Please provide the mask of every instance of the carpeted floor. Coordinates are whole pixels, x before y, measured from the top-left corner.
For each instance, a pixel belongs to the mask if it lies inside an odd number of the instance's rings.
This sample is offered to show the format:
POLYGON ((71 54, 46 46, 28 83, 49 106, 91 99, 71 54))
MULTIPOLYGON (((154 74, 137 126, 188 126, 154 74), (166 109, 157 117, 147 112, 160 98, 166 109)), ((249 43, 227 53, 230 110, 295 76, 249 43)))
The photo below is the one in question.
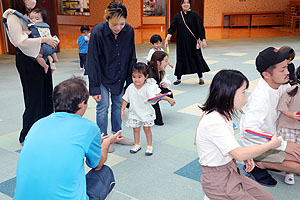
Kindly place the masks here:
MULTIPOLYGON (((146 143, 144 132, 141 133, 141 140, 142 150, 135 155, 129 154, 129 146, 115 145, 115 152, 109 155, 108 163, 114 171, 116 180, 116 187, 109 196, 107 200, 164 200, 203 199, 204 194, 200 182, 201 169, 197 159, 196 148, 193 143, 195 131, 201 112, 197 106, 203 103, 207 95, 209 85, 215 73, 222 69, 236 69, 242 71, 248 78, 250 82, 249 95, 253 90, 261 76, 256 72, 254 62, 258 52, 268 46, 280 47, 284 45, 288 45, 294 48, 297 56, 294 61, 295 66, 300 66, 300 37, 289 37, 258 38, 240 39, 208 40, 208 48, 204 49, 203 54, 212 71, 204 75, 205 85, 199 86, 196 74, 183 76, 182 84, 170 87, 175 94, 176 105, 172 107, 166 102, 160 102, 165 124, 164 126, 156 126, 152 127, 154 155, 148 158, 144 154, 146 143)), ((22 92, 19 77, 14 64, 14 56, 6 55, 0 55, 0 103, 1 107, 0 118, 0 199, 7 200, 12 198, 15 185, 15 173, 18 157, 21 147, 18 143, 18 135, 21 128, 21 119, 24 107, 22 92)), ((83 75, 79 68, 77 49, 69 49, 58 53, 59 62, 57 64, 57 69, 53 77, 54 85, 74 75, 83 75)), ((275 188, 265 188, 279 200, 294 199, 300 199, 300 177, 296 175, 296 184, 291 186, 283 183, 284 173, 270 172, 279 183, 275 188)), ((138 60, 144 62, 151 45, 143 44, 136 46, 138 60)), ((95 101, 90 98, 88 110, 85 117, 95 122, 95 101)), ((171 44, 169 61, 175 65, 175 44, 171 44)), ((123 135, 133 138, 132 130, 123 125, 123 135)), ((168 67, 167 72, 169 80, 174 81, 174 70, 168 67)), ((234 123, 238 125, 240 120, 235 119, 234 123)), ((235 136, 239 140, 238 129, 235 136)))

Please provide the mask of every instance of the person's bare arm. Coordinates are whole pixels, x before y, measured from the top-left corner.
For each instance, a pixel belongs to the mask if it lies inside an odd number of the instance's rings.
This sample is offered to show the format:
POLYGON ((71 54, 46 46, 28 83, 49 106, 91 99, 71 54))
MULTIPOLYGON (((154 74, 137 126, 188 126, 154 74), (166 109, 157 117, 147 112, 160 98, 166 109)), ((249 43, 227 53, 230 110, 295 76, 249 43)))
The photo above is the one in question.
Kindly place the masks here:
POLYGON ((276 137, 278 136, 274 135, 271 140, 270 142, 267 142, 263 144, 259 145, 252 146, 238 147, 230 151, 229 154, 236 160, 240 162, 251 159, 269 150, 270 149, 278 147, 281 145, 282 139, 281 137, 276 137))
POLYGON ((297 112, 284 111, 280 111, 281 113, 290 118, 294 120, 300 120, 300 115, 298 114, 297 116, 297 112))
POLYGON ((174 65, 169 62, 168 61, 168 64, 173 70, 174 66, 174 65))
POLYGON ((126 116, 124 112, 126 107, 128 104, 129 103, 125 101, 125 100, 123 100, 121 110, 121 116, 122 120, 125 120, 126 118, 126 116))
POLYGON ((247 159, 249 160, 244 160, 245 166, 246 166, 245 171, 246 172, 250 172, 254 169, 255 165, 254 161, 252 160, 254 159, 247 159))
POLYGON ((207 46, 206 39, 202 39, 201 42, 201 48, 206 48, 207 46))
POLYGON ((25 30, 23 31, 28 35, 32 34, 31 33, 31 31, 27 30, 29 31, 25 30))
POLYGON ((168 84, 164 82, 163 82, 159 85, 163 88, 168 88, 168 84))
POLYGON ((122 130, 121 132, 121 130, 119 131, 115 134, 111 136, 105 136, 101 145, 101 151, 102 155, 98 165, 95 169, 96 170, 100 170, 105 162, 106 162, 108 154, 108 148, 110 144, 121 141, 123 139, 121 135, 122 130))
POLYGON ((48 37, 42 37, 41 39, 41 43, 45 43, 49 45, 53 48, 55 48, 58 44, 58 43, 55 39, 48 37))
POLYGON ((165 39, 165 44, 164 45, 166 49, 168 46, 168 41, 171 39, 172 35, 171 34, 167 34, 166 38, 165 39))
POLYGON ((165 100, 169 102, 171 106, 174 106, 176 102, 175 101, 175 100, 167 96, 165 96, 160 99, 165 100))

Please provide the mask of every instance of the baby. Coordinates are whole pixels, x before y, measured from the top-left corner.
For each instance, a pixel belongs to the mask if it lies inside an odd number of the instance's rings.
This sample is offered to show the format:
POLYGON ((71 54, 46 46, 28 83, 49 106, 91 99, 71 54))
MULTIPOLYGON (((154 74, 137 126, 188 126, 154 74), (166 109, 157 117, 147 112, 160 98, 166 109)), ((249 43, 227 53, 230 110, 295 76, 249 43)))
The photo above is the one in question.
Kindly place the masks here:
MULTIPOLYGON (((31 31, 26 31, 26 32, 31 38, 44 37, 52 37, 49 29, 49 25, 45 23, 47 16, 44 10, 38 9, 34 9, 29 15, 30 20, 35 24, 29 24, 29 30, 31 31)), ((47 44, 43 43, 39 54, 36 58, 36 60, 44 69, 45 73, 47 73, 49 67, 46 62, 49 59, 50 66, 53 63, 58 61, 57 55, 56 54, 57 48, 53 48, 47 44)), ((59 43, 59 39, 55 36, 52 38, 56 39, 59 43)))

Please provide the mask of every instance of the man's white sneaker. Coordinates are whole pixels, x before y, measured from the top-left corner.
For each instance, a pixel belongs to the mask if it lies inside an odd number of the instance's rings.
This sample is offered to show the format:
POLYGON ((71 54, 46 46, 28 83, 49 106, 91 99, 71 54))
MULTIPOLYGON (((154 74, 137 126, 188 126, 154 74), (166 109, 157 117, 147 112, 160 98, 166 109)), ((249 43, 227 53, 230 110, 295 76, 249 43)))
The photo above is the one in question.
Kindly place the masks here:
POLYGON ((292 185, 295 184, 294 175, 295 174, 290 173, 286 173, 285 178, 285 180, 284 180, 286 184, 292 185))

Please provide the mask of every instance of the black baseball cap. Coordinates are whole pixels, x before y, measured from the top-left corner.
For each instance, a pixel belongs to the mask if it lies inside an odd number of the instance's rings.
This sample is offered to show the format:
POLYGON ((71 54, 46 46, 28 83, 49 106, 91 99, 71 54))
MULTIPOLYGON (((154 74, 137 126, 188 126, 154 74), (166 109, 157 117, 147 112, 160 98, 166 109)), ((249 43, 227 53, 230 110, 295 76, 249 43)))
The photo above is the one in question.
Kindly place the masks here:
POLYGON ((256 58, 256 69, 261 73, 268 69, 271 66, 280 63, 286 59, 287 59, 289 53, 288 51, 284 52, 280 51, 277 49, 273 47, 269 47, 260 52, 256 58))

